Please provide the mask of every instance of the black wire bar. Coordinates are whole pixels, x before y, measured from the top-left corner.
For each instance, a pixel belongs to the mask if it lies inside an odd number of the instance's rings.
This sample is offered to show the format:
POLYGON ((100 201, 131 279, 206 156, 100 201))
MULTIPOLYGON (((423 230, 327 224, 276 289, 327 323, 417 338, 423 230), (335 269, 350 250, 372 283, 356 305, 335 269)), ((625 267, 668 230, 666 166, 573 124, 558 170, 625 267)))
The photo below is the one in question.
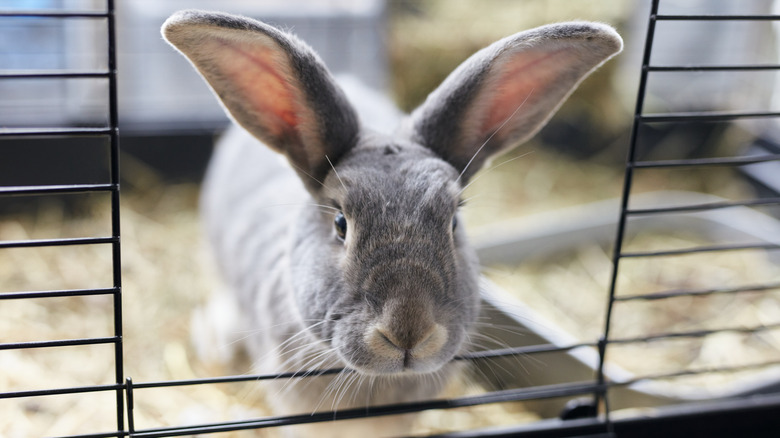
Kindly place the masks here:
MULTIPOLYGON (((207 384, 219 384, 302 378, 314 378, 320 376, 354 372, 345 368, 331 368, 327 369, 301 370, 291 372, 272 374, 252 374, 216 377, 136 383, 132 383, 134 388, 140 389, 174 387, 207 384)), ((593 348, 597 347, 596 343, 578 343, 573 345, 561 346, 550 344, 542 344, 530 346, 496 349, 474 352, 458 356, 453 360, 464 361, 487 360, 504 357, 571 351, 580 348, 593 348)))
MULTIPOLYGON (((118 386, 124 384, 123 329, 122 296, 122 274, 120 232, 120 165, 118 99, 116 21, 114 0, 106 0, 106 4, 108 51, 107 55, 109 78, 109 87, 108 91, 109 107, 110 170, 112 190, 111 195, 112 260, 113 274, 113 296, 114 336, 117 340, 114 350, 115 376, 115 381, 118 386)), ((123 390, 118 388, 116 392, 116 417, 117 431, 125 431, 124 416, 125 408, 123 390)))
MULTIPOLYGON (((629 338, 615 338, 609 333, 616 302, 649 301, 689 296, 700 296, 780 290, 780 282, 702 289, 680 289, 633 295, 617 295, 617 282, 621 259, 627 258, 680 256, 699 253, 746 250, 775 250, 780 248, 777 242, 746 243, 702 246, 660 251, 623 251, 623 245, 630 217, 702 212, 727 208, 772 206, 780 204, 780 197, 731 201, 719 201, 693 204, 644 208, 629 208, 634 171, 644 169, 714 166, 739 166, 780 161, 780 154, 649 161, 637 160, 637 146, 641 126, 658 123, 725 122, 747 119, 780 117, 780 111, 711 111, 647 114, 643 111, 649 74, 672 72, 765 71, 780 70, 780 64, 726 65, 679 65, 653 66, 650 62, 657 22, 662 21, 780 21, 780 15, 658 15, 659 0, 653 0, 649 17, 633 123, 626 161, 624 185, 615 243, 612 258, 613 264, 603 333, 600 343, 600 358, 597 373, 597 387, 625 386, 644 381, 713 373, 734 372, 780 365, 780 360, 730 367, 711 367, 637 377, 621 382, 607 382, 604 373, 606 351, 609 345, 637 344, 681 338, 700 338, 723 332, 751 334, 780 328, 780 323, 759 325, 748 327, 723 327, 715 329, 665 333, 629 338)), ((603 402, 607 425, 611 427, 608 391, 593 393, 597 407, 603 402)))
POLYGON ((683 332, 674 332, 650 335, 628 338, 613 338, 608 341, 612 344, 636 344, 664 340, 683 338, 700 338, 723 332, 733 333, 750 334, 766 331, 780 329, 780 322, 773 324, 768 324, 749 327, 723 327, 715 329, 709 329, 695 330, 683 332))
POLYGON ((72 339, 58 340, 36 341, 9 343, 0 343, 0 351, 4 350, 19 349, 44 348, 79 346, 102 344, 118 343, 122 340, 117 337, 103 337, 101 338, 88 338, 72 339))
POLYGON ((107 244, 119 244, 119 236, 110 236, 108 237, 96 237, 74 238, 43 239, 12 241, 0 241, 0 249, 5 248, 22 248, 41 247, 64 246, 86 245, 107 244))
MULTIPOLYGON (((16 391, 0 393, 0 400, 5 399, 37 397, 76 394, 115 391, 124 391, 126 385, 109 384, 111 385, 94 385, 78 387, 61 388, 21 391, 16 391)), ((115 432, 112 436, 117 436, 115 432)))
POLYGON ((685 255, 712 252, 739 251, 746 250, 775 250, 780 249, 780 244, 770 243, 754 243, 752 244, 736 244, 708 245, 689 248, 667 250, 651 251, 645 251, 625 252, 621 253, 621 258, 667 257, 665 256, 681 256, 685 255))
POLYGON ((35 291, 13 292, 4 292, 0 293, 0 300, 23 299, 46 298, 54 298, 67 297, 84 296, 113 295, 119 291, 115 288, 105 288, 101 289, 84 289, 62 290, 35 291))
POLYGON ((4 71, 0 70, 0 79, 107 79, 110 77, 110 73, 106 71, 90 72, 78 72, 56 71, 40 70, 42 71, 4 71))
POLYGON ((633 216, 677 213, 684 213, 706 211, 737 207, 745 207, 750 206, 754 207, 771 206, 780 204, 780 198, 771 198, 753 199, 738 201, 722 201, 706 203, 663 207, 627 209, 625 214, 633 216))
POLYGON ((723 374, 762 369, 780 366, 780 360, 776 361, 767 361, 763 362, 731 366, 711 367, 705 367, 694 369, 687 369, 679 371, 664 373, 658 373, 650 375, 644 375, 616 382, 612 381, 608 383, 608 387, 620 387, 633 385, 640 382, 659 380, 664 380, 710 374, 723 374))
MULTIPOLYGON (((596 373, 596 382, 601 388, 607 383, 604 369, 606 358, 606 351, 610 337, 610 331, 612 316, 614 308, 620 262, 623 243, 628 217, 625 213, 628 209, 633 177, 633 168, 632 164, 635 160, 636 152, 641 121, 639 116, 643 109, 649 71, 646 67, 650 65, 650 61, 658 12, 659 0, 652 0, 642 60, 642 66, 634 112, 635 116, 633 121, 626 161, 623 189, 620 204, 621 213, 618 220, 612 260, 612 271, 609 286, 602 336, 599 342, 599 361, 596 373)), ((593 404, 600 411, 603 402, 604 417, 609 425, 610 421, 610 413, 608 391, 593 391, 593 404)))
POLYGON ((645 294, 627 295, 615 296, 614 301, 618 302, 643 300, 648 301, 694 296, 704 296, 720 294, 733 294, 755 292, 770 291, 776 289, 780 291, 780 282, 768 283, 735 287, 700 289, 684 289, 670 290, 645 294))
POLYGON ((657 161, 638 161, 630 164, 635 168, 661 168, 682 167, 721 166, 727 166, 729 165, 738 166, 762 163, 767 162, 780 161, 780 154, 765 154, 767 155, 732 157, 720 157, 692 159, 669 160, 657 161))
MULTIPOLYGON (((262 418, 197 425, 148 429, 131 431, 130 437, 158 437, 185 436, 202 433, 213 433, 323 422, 410 413, 438 409, 452 409, 486 404, 576 396, 591 393, 595 390, 593 381, 580 383, 557 385, 550 385, 528 388, 510 389, 490 392, 483 394, 447 399, 389 405, 373 406, 337 411, 320 412, 309 414, 262 418)), ((128 384, 128 392, 132 392, 137 384, 128 384)))
POLYGON ((111 137, 114 128, 108 127, 51 127, 37 128, 18 127, 10 128, 4 127, 0 129, 0 137, 38 137, 61 136, 107 136, 111 137))
MULTIPOLYGON (((104 12, 94 12, 90 11, 78 12, 69 12, 52 10, 50 11, 24 11, 0 12, 0 18, 56 18, 61 19, 76 18, 99 19, 110 19, 113 12, 112 6, 111 6, 104 12)), ((113 3, 113 0, 106 0, 109 4, 113 3)))
POLYGON ((763 71, 780 70, 780 64, 751 64, 747 65, 726 65, 722 66, 716 65, 681 65, 659 66, 647 66, 646 70, 650 72, 718 72, 741 71, 763 71))
POLYGON ((22 186, 0 187, 0 196, 27 196, 34 195, 63 194, 90 193, 95 192, 110 192, 119 188, 113 184, 75 184, 73 185, 56 185, 34 186, 22 186))
POLYGON ((776 118, 780 117, 780 112, 774 111, 765 111, 741 112, 737 111, 729 112, 712 111, 710 112, 692 112, 666 113, 639 115, 635 117, 640 123, 657 123, 680 122, 718 122, 731 121, 743 119, 768 118, 776 118))
POLYGON ((780 21, 780 15, 746 15, 724 14, 696 14, 686 15, 664 14, 657 14, 657 9, 650 15, 654 16, 650 18, 656 21, 780 21))

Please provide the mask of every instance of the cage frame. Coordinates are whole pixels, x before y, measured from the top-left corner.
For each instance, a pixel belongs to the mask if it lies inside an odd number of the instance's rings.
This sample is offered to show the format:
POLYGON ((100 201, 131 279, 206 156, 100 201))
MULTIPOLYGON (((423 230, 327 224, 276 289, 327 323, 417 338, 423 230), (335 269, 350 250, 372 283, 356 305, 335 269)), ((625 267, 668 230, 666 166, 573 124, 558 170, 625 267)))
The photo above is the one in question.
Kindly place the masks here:
MULTIPOLYGON (((460 356, 456 360, 475 361, 515 355, 527 355, 589 347, 598 350, 599 364, 593 381, 493 391, 473 396, 337 411, 327 411, 309 415, 258 418, 240 421, 136 430, 134 418, 134 400, 139 390, 167 387, 244 382, 283 378, 315 378, 320 375, 340 373, 342 369, 312 370, 276 375, 249 375, 137 383, 124 373, 120 227, 119 134, 114 0, 106 0, 106 12, 0 12, 0 17, 18 17, 83 18, 105 20, 108 41, 107 72, 0 72, 0 80, 47 78, 89 78, 106 80, 108 84, 109 114, 107 127, 97 128, 0 129, 0 139, 30 136, 103 136, 109 140, 110 183, 94 184, 0 187, 0 197, 103 192, 110 193, 112 235, 101 237, 54 239, 0 242, 0 249, 29 247, 75 245, 110 245, 112 249, 113 284, 110 288, 0 293, 0 300, 98 295, 113 296, 113 335, 108 337, 8 343, 0 344, 0 351, 7 350, 101 344, 113 345, 115 384, 26 391, 0 392, 0 400, 6 399, 108 391, 116 394, 116 430, 60 438, 165 437, 241 430, 416 412, 432 409, 446 409, 493 403, 557 397, 591 397, 593 410, 583 418, 544 420, 535 423, 497 429, 456 432, 432 436, 446 437, 509 436, 560 437, 586 436, 593 437, 691 436, 692 431, 710 436, 729 436, 738 433, 769 437, 780 428, 780 385, 771 392, 744 398, 716 400, 690 405, 678 405, 657 409, 653 415, 613 419, 609 406, 609 390, 614 387, 675 375, 640 376, 636 380, 616 383, 609 381, 604 372, 606 352, 610 344, 644 342, 651 338, 621 339, 611 337, 610 324, 615 304, 622 301, 667 299, 671 297, 740 292, 757 288, 776 289, 780 283, 708 290, 682 290, 650 295, 617 296, 616 289, 620 261, 626 258, 669 255, 669 251, 629 252, 622 249, 628 218, 638 215, 658 215, 686 211, 704 211, 742 206, 780 205, 780 197, 647 209, 629 209, 633 173, 636 169, 690 166, 738 166, 780 160, 780 153, 759 157, 742 157, 648 161, 637 160, 635 154, 640 128, 643 124, 659 122, 728 121, 750 118, 778 118, 780 112, 647 114, 643 111, 648 75, 654 72, 683 71, 737 71, 780 70, 780 65, 658 66, 650 64, 656 22, 663 21, 710 21, 715 20, 780 21, 780 15, 658 15, 659 0, 652 0, 624 180, 603 334, 599 340, 563 346, 545 345, 482 351, 460 356)), ((699 337, 726 330, 743 331, 749 333, 780 327, 780 323, 774 325, 672 333, 667 336, 699 337)), ((682 251, 726 251, 750 248, 779 249, 777 244, 753 245, 732 244, 696 248, 682 251)), ((723 372, 728 368, 689 372, 723 372)), ((779 363, 755 364, 758 369, 779 363)))

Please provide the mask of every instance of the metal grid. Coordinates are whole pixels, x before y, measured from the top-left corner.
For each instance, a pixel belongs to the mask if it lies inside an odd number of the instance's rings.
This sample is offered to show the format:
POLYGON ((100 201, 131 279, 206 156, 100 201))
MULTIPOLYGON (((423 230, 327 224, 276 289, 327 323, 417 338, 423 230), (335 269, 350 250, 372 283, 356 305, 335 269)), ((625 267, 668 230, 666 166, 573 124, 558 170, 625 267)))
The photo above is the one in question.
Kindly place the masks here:
POLYGON ((0 147, 11 147, 11 142, 23 139, 40 142, 90 138, 103 140, 108 151, 108 181, 96 184, 55 184, 0 187, 0 199, 7 200, 13 197, 60 195, 74 195, 94 193, 110 193, 111 235, 95 237, 42 239, 0 242, 0 251, 15 248, 82 246, 110 246, 113 278, 112 284, 104 288, 68 290, 23 291, 0 293, 0 304, 9 300, 32 299, 47 299, 64 297, 111 296, 113 300, 113 336, 105 337, 2 343, 0 351, 20 349, 61 349, 72 347, 106 344, 113 347, 113 358, 105 358, 114 361, 115 384, 111 384, 9 392, 0 393, 0 400, 18 398, 28 399, 60 395, 111 392, 115 393, 116 430, 88 435, 94 437, 125 437, 124 414, 124 384, 122 330, 122 306, 119 197, 119 156, 116 65, 115 56, 114 0, 107 0, 104 11, 92 12, 39 11, 31 12, 20 11, 0 12, 0 19, 57 20, 61 21, 78 20, 94 21, 104 29, 104 35, 108 42, 108 52, 102 55, 107 61, 106 71, 68 71, 56 69, 36 70, 0 70, 0 81, 5 84, 22 80, 79 80, 104 82, 107 86, 107 94, 105 98, 108 110, 106 123, 102 126, 83 127, 77 122, 53 127, 0 127, 0 147))
MULTIPOLYGON (((604 332, 599 344, 600 358, 597 380, 603 391, 596 393, 596 402, 604 401, 606 406, 605 417, 609 426, 609 382, 605 379, 604 368, 607 349, 612 344, 641 344, 657 340, 681 338, 701 338, 718 333, 729 332, 752 334, 780 327, 780 322, 750 326, 720 327, 716 329, 666 333, 648 337, 622 339, 611 335, 610 328, 616 306, 622 302, 667 300, 682 297, 695 297, 779 289, 780 283, 775 282, 729 287, 701 289, 677 289, 646 294, 618 295, 618 279, 621 263, 630 258, 665 258, 699 253, 753 250, 778 250, 780 246, 775 242, 714 244, 688 248, 654 251, 648 250, 630 251, 623 248, 629 222, 634 218, 642 217, 660 220, 666 215, 693 212, 702 212, 741 207, 771 206, 780 204, 780 197, 770 197, 731 201, 698 203, 646 208, 631 207, 632 188, 635 172, 642 169, 698 168, 714 166, 736 168, 753 164, 780 160, 780 154, 767 154, 759 156, 740 156, 646 160, 639 157, 638 147, 643 127, 661 123, 679 126, 691 122, 715 123, 779 117, 780 113, 775 111, 710 111, 659 113, 647 114, 645 106, 649 76, 671 72, 751 72, 780 70, 779 64, 730 65, 654 65, 651 61, 656 34, 656 25, 660 22, 694 23, 699 22, 760 22, 780 20, 779 15, 681 15, 659 14, 660 0, 652 1, 642 61, 642 66, 625 173, 624 185, 613 257, 613 269, 610 285, 604 332)), ((629 384, 641 381, 763 368, 778 365, 778 360, 734 367, 723 367, 693 370, 639 377, 620 384, 629 384)), ((747 433, 746 422, 740 421, 736 430, 725 422, 715 420, 716 426, 705 426, 712 435, 727 436, 731 433, 747 433)), ((742 400, 725 401, 718 415, 728 416, 728 410, 747 406, 756 401, 742 400)), ((778 427, 774 420, 765 425, 766 417, 758 427, 751 429, 754 433, 770 433, 778 427)), ((763 402, 776 409, 780 400, 777 393, 767 395, 763 402)), ((692 409, 692 423, 700 414, 702 419, 708 417, 706 408, 692 409)), ((663 434, 673 430, 671 426, 663 429, 663 434)))
MULTIPOLYGON (((309 415, 253 419, 243 421, 137 430, 134 423, 133 406, 136 395, 142 390, 168 387, 257 381, 282 378, 315 378, 319 375, 339 373, 343 370, 312 370, 284 375, 249 375, 179 381, 135 382, 124 376, 122 354, 121 274, 119 231, 119 189, 113 1, 108 0, 105 13, 3 13, 0 17, 55 18, 59 19, 84 18, 105 22, 109 43, 107 72, 2 72, 0 80, 48 78, 101 80, 108 82, 109 119, 106 127, 13 128, 0 130, 0 141, 22 137, 51 138, 94 136, 106 137, 110 148, 110 181, 103 184, 54 185, 1 187, 1 197, 94 192, 108 192, 111 196, 111 236, 101 237, 0 242, 0 249, 68 245, 110 245, 112 249, 113 286, 100 289, 9 292, 0 294, 0 300, 7 300, 96 295, 113 295, 114 333, 112 337, 0 344, 0 350, 36 348, 52 348, 96 344, 114 345, 116 384, 0 393, 0 399, 111 391, 116 393, 116 431, 80 435, 84 437, 154 437, 181 436, 385 415, 515 401, 588 396, 593 398, 592 409, 585 417, 562 421, 547 421, 511 429, 456 433, 449 436, 657 436, 662 433, 671 436, 688 436, 694 424, 700 432, 706 427, 708 436, 729 436, 734 433, 769 437, 780 425, 780 420, 772 413, 780 409, 780 395, 770 393, 747 399, 724 400, 689 406, 676 406, 655 412, 653 418, 637 417, 613 419, 609 407, 610 389, 642 381, 674 377, 672 373, 638 377, 632 381, 611 382, 604 373, 605 358, 610 345, 633 343, 641 344, 658 338, 701 337, 726 330, 752 333, 779 327, 780 323, 750 327, 726 327, 715 330, 665 334, 652 338, 620 339, 610 334, 610 323, 619 303, 634 300, 660 300, 683 296, 739 293, 749 291, 778 289, 778 283, 705 290, 677 290, 648 295, 620 295, 616 293, 619 267, 626 258, 663 257, 702 252, 754 249, 777 250, 778 244, 727 244, 668 251, 624 251, 623 243, 627 225, 635 216, 660 216, 674 213, 723 209, 741 206, 763 206, 780 204, 780 198, 769 198, 645 209, 630 208, 633 174, 638 169, 656 169, 686 166, 743 166, 756 163, 780 160, 780 155, 650 161, 639 160, 636 151, 642 126, 653 123, 716 122, 779 117, 780 113, 772 112, 644 114, 644 103, 648 76, 655 72, 780 70, 778 65, 681 66, 655 66, 650 63, 656 23, 664 21, 759 20, 780 20, 779 16, 682 16, 658 14, 659 0, 654 0, 650 16, 623 194, 605 328, 601 340, 562 346, 549 344, 472 353, 457 360, 479 361, 511 356, 531 356, 554 352, 568 352, 582 348, 596 348, 601 360, 594 379, 570 384, 559 384, 493 391, 484 394, 422 403, 374 407, 309 415)), ((726 369, 687 370, 683 374, 722 372, 726 369)), ((772 362, 752 365, 761 368, 779 363, 772 362)))
MULTIPOLYGON (((641 127, 655 123, 713 122, 734 121, 757 118, 772 118, 780 116, 780 112, 764 111, 645 114, 644 107, 648 75, 654 72, 749 71, 780 70, 780 65, 670 66, 651 65, 650 61, 657 22, 668 21, 751 21, 780 20, 780 16, 724 15, 658 15, 659 0, 653 0, 642 64, 642 70, 626 167, 623 193, 613 261, 614 268, 610 283, 610 294, 602 349, 611 343, 643 342, 649 339, 610 339, 610 328, 611 316, 616 303, 634 300, 658 300, 678 297, 777 289, 780 284, 772 283, 729 288, 701 290, 679 290, 643 295, 616 296, 618 274, 621 261, 628 258, 651 257, 664 257, 705 252, 748 250, 752 249, 775 250, 780 248, 777 243, 746 243, 714 245, 663 251, 624 251, 623 246, 627 223, 633 216, 660 216, 678 213, 708 211, 744 206, 768 206, 780 204, 780 198, 776 197, 651 208, 630 208, 629 203, 631 197, 633 176, 637 169, 658 169, 684 167, 725 166, 736 167, 780 160, 780 154, 768 154, 760 156, 742 156, 707 158, 675 159, 655 161, 644 161, 637 158, 637 143, 641 127)), ((737 330, 749 333, 779 327, 778 323, 750 328, 725 328, 718 330, 683 333, 672 333, 667 336, 705 336, 722 330, 737 330)), ((599 381, 603 383, 603 372, 599 371, 599 381)), ((778 362, 755 365, 764 367, 778 362)), ((602 353, 601 369, 604 364, 602 353)))

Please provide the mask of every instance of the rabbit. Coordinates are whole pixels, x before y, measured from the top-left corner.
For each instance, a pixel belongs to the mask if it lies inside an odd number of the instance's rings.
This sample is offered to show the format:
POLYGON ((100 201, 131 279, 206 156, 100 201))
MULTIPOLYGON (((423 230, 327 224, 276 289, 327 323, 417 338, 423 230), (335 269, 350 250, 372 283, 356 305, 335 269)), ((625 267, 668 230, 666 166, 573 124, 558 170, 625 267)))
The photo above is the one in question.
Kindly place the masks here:
MULTIPOLYGON (((192 63, 214 92, 237 127, 229 128, 216 148, 203 184, 201 208, 207 235, 229 291, 231 325, 251 359, 265 372, 309 372, 316 369, 345 368, 340 374, 280 382, 272 403, 280 415, 418 401, 436 397, 461 368, 453 358, 467 350, 480 310, 480 266, 459 219, 462 190, 481 167, 534 135, 587 75, 623 49, 621 37, 610 27, 601 23, 571 22, 548 25, 506 37, 475 53, 459 67, 408 116, 390 109, 390 122, 362 120, 355 108, 371 108, 371 101, 353 105, 315 52, 296 36, 254 19, 217 12, 187 10, 174 13, 162 26, 163 37, 192 63)), ((376 417, 366 420, 333 423, 333 436, 370 436, 408 433, 413 417, 376 417)), ((318 424, 316 436, 328 436, 318 424)))

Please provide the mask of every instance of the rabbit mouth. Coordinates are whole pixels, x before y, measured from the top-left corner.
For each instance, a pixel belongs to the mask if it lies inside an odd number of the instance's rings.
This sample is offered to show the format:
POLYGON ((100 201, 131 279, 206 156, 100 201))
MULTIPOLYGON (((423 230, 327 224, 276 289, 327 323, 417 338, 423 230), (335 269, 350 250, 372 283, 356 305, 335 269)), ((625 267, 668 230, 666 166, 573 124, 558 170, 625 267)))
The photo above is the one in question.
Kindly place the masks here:
POLYGON ((348 366, 361 374, 372 375, 424 374, 435 373, 451 360, 454 354, 449 354, 451 344, 456 343, 450 337, 450 330, 440 324, 434 324, 426 331, 417 331, 413 335, 395 332, 380 324, 374 324, 364 331, 361 339, 348 340, 338 349, 348 366))

